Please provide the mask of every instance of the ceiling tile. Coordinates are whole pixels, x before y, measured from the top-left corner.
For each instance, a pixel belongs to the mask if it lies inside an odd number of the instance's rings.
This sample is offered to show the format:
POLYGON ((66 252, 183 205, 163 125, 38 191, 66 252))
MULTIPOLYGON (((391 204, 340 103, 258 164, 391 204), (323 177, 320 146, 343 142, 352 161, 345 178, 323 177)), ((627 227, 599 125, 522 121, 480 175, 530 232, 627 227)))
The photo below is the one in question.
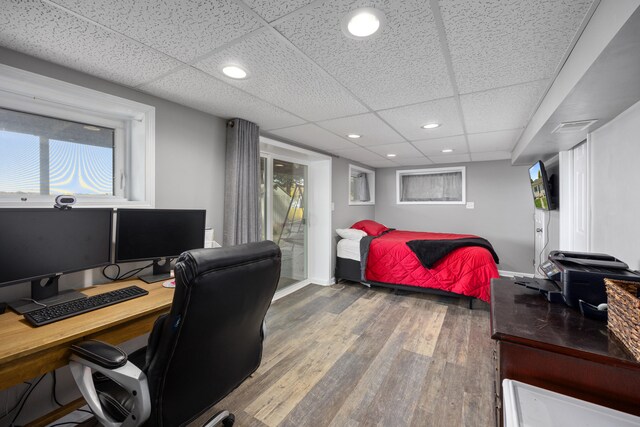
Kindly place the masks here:
POLYGON ((14 0, 2 2, 0 32, 0 45, 30 55, 128 86, 135 86, 146 80, 153 78, 179 66, 179 62, 133 41, 87 22, 81 19, 42 2, 26 2, 14 0))
POLYGON ((246 4, 268 22, 272 22, 279 18, 284 16, 312 2, 314 0, 290 0, 284 1, 262 0, 243 0, 246 4))
POLYGON ((337 155, 341 157, 349 159, 367 164, 370 162, 376 162, 380 160, 387 160, 376 154, 364 148, 358 147, 356 148, 344 149, 336 150, 332 150, 332 153, 337 155))
POLYGON ((456 104, 453 98, 448 98, 419 104, 386 110, 377 112, 379 115, 408 140, 422 140, 463 134, 463 130, 456 104), (433 129, 423 129, 421 126, 428 123, 441 123, 440 127, 433 129))
POLYGON ((520 128, 525 126, 548 85, 548 81, 544 80, 520 85, 512 86, 460 96, 467 133, 478 133, 520 128))
POLYGON ((133 1, 125 0, 92 1, 78 0, 52 0, 75 12, 180 60, 188 62, 234 39, 261 27, 257 19, 232 0, 174 0, 170 1, 142 0, 133 1))
POLYGON ((467 143, 464 135, 459 135, 451 137, 432 139, 421 141, 415 141, 411 143, 426 156, 437 155, 443 155, 442 150, 445 149, 453 149, 456 154, 468 153, 467 143))
POLYGON ((389 144, 367 147, 372 151, 379 154, 385 158, 389 153, 397 155, 390 160, 394 161, 405 158, 420 158, 424 156, 419 151, 409 143, 403 142, 405 143, 389 144))
POLYGON ((392 143, 403 142, 404 138, 397 133, 382 120, 373 113, 335 119, 318 123, 318 125, 340 135, 358 134, 362 137, 352 141, 358 145, 367 146, 379 145, 392 143))
POLYGON ((428 156, 432 161, 437 164, 454 163, 462 163, 471 161, 470 154, 448 154, 450 155, 434 156, 428 156))
POLYGON ((533 1, 509 0, 440 0, 439 2, 457 83, 461 94, 552 77, 581 25, 593 1, 589 0, 555 0, 533 1))
POLYGON ((303 120, 286 112, 192 68, 188 67, 141 87, 142 91, 224 118, 239 117, 257 123, 264 130, 300 124, 303 120))
POLYGON ((430 165, 434 163, 429 159, 421 156, 421 157, 410 158, 400 159, 394 160, 394 163, 401 166, 421 166, 430 165))
POLYGON ((370 2, 347 0, 328 0, 314 5, 285 19, 275 27, 279 31, 307 55, 323 67, 369 106, 375 110, 440 98, 452 95, 452 90, 437 31, 428 1, 420 0, 408 0, 404 1, 380 0, 370 2), (368 39, 356 40, 346 37, 340 28, 343 16, 360 6, 374 7, 386 13, 386 23, 378 35, 368 39))
POLYGON ((491 132, 476 134, 469 134, 468 136, 470 152, 509 151, 510 152, 516 144, 518 138, 522 131, 522 129, 515 129, 505 131, 491 132))
POLYGON ((212 75, 224 79, 229 83, 284 109, 292 112, 310 121, 315 121, 366 112, 367 108, 357 101, 331 77, 322 71, 288 44, 269 31, 261 31, 195 64, 196 67, 212 75), (228 78, 221 73, 221 68, 229 64, 239 65, 249 73, 248 78, 241 80, 228 78))
POLYGON ((378 160, 371 160, 366 163, 368 166, 376 168, 391 168, 396 167, 399 165, 389 160, 383 159, 382 158, 378 160))
POLYGON ((472 153, 470 154, 472 161, 485 161, 500 160, 511 159, 511 153, 507 151, 497 151, 493 152, 472 153))
POLYGON ((336 150, 353 149, 359 148, 358 146, 323 129, 314 124, 304 124, 304 125, 275 130, 269 132, 292 141, 329 152, 335 152, 336 150))

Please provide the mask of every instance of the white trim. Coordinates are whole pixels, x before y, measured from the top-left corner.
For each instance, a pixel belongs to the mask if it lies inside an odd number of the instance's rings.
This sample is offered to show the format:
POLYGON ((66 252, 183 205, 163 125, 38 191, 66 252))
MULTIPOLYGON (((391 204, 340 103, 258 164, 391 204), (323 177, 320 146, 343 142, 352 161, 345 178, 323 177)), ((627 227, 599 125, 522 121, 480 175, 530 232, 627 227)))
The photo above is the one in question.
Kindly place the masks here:
POLYGON ((313 278, 309 279, 312 283, 317 285, 324 286, 330 286, 336 283, 335 278, 336 277, 330 277, 328 280, 326 279, 313 278))
POLYGON ((453 167, 435 168, 409 169, 410 170, 396 170, 396 204, 407 205, 422 205, 426 204, 437 205, 466 205, 466 166, 451 166, 453 167), (425 175, 442 173, 446 173, 449 172, 461 172, 462 178, 462 201, 415 201, 409 202, 400 200, 400 175, 425 175))
POLYGON ((517 272, 504 270, 498 270, 498 274, 499 273, 501 277, 509 277, 511 278, 517 276, 525 277, 530 278, 534 278, 535 276, 534 274, 530 273, 517 272))
POLYGON ((276 292, 272 300, 274 302, 280 299, 301 289, 312 283, 313 282, 307 279, 288 286, 276 292))
POLYGON ((375 171, 358 166, 357 165, 349 164, 349 180, 348 185, 349 190, 347 195, 348 197, 348 205, 375 205, 375 171), (359 201, 351 201, 351 180, 352 170, 365 173, 373 178, 370 181, 370 188, 369 192, 370 194, 371 200, 367 202, 359 201))
MULTIPOLYGON (((128 206, 155 207, 155 107, 44 76, 2 64, 0 64, 0 107, 67 120, 98 125, 116 129, 116 143, 125 144, 125 152, 120 151, 115 154, 121 162, 116 165, 114 186, 119 187, 124 181, 129 184, 126 194, 116 191, 121 197, 101 198, 85 196, 78 196, 79 205, 90 206, 124 207, 128 206), (128 158, 122 161, 123 156, 128 158)), ((6 196, 0 203, 1 207, 28 207, 18 196, 6 196)), ((27 205, 35 207, 52 205, 53 196, 36 197, 32 195, 27 205)), ((116 151, 123 149, 116 146, 116 151)))

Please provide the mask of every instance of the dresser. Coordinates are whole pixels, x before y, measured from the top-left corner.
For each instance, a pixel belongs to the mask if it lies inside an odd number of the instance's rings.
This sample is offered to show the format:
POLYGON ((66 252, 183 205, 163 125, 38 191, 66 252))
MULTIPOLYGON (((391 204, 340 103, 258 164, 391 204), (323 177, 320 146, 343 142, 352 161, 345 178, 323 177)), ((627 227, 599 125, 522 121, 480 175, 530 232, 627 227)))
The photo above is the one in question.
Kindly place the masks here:
POLYGON ((584 318, 581 313, 561 303, 550 304, 538 291, 529 290, 508 279, 493 279, 491 285, 491 336, 496 342, 494 353, 495 367, 496 416, 498 425, 502 425, 502 394, 500 385, 505 378, 519 381, 635 415, 640 415, 640 365, 609 332, 605 322, 584 318))

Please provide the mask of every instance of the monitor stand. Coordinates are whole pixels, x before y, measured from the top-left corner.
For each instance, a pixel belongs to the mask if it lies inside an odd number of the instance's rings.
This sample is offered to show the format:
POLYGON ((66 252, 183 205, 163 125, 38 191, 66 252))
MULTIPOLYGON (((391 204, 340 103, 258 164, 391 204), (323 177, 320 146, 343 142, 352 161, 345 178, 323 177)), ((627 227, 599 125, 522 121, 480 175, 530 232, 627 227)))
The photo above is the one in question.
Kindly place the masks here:
POLYGON ((143 276, 139 276, 138 278, 146 283, 152 283, 172 279, 173 277, 171 273, 171 258, 167 257, 168 258, 164 258, 164 263, 160 264, 161 260, 153 260, 153 270, 152 274, 143 276))
POLYGON ((77 291, 72 290, 58 291, 58 280, 61 275, 57 275, 48 278, 35 280, 31 280, 31 298, 24 298, 14 301, 8 303, 10 308, 19 314, 23 314, 49 306, 63 303, 69 301, 85 298, 85 295, 77 291))

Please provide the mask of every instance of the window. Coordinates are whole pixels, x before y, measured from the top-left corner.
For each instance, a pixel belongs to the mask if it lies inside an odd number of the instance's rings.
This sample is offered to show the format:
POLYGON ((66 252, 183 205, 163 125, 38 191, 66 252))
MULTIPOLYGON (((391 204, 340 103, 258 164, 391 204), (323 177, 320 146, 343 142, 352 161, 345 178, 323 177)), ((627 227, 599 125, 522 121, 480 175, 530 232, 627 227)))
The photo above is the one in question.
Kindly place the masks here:
POLYGON ((375 172, 373 171, 350 164, 349 167, 349 205, 371 205, 375 204, 375 172))
POLYGON ((0 64, 0 206, 52 206, 54 197, 60 194, 74 194, 80 206, 139 206, 152 207, 154 203, 154 144, 155 108, 150 106, 6 66, 0 64))
POLYGON ((396 173, 397 189, 397 204, 464 204, 466 201, 466 190, 465 167, 451 167, 449 168, 440 168, 413 170, 399 170, 396 173))

